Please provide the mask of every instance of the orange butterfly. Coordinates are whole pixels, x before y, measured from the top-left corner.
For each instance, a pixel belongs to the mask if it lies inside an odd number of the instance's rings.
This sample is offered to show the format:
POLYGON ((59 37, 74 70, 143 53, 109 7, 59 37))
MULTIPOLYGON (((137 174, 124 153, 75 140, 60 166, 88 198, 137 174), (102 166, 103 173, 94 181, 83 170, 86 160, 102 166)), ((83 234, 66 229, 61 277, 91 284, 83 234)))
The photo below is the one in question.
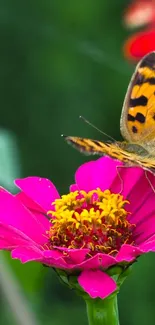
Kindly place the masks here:
POLYGON ((82 152, 89 154, 107 155, 123 162, 128 166, 140 166, 145 169, 155 173, 155 52, 151 52, 142 59, 137 66, 130 83, 125 98, 120 121, 120 129, 125 141, 109 143, 83 138, 69 136, 65 136, 65 139, 77 149, 82 152))

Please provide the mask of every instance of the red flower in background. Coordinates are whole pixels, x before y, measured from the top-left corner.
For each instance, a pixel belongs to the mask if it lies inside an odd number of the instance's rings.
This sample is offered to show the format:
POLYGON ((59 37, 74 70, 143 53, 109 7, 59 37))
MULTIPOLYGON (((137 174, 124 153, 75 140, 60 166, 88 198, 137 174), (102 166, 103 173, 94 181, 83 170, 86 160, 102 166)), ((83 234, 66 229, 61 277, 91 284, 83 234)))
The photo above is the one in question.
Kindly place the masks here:
POLYGON ((147 29, 144 29, 144 30, 131 35, 125 42, 123 47, 123 51, 125 56, 128 60, 139 61, 143 56, 152 51, 155 51, 155 0, 134 0, 128 7, 125 12, 123 18, 125 25, 129 28, 135 27, 139 27, 143 25, 148 25, 147 29))
POLYGON ((127 39, 124 44, 123 50, 124 54, 127 59, 135 61, 139 61, 143 56, 152 51, 155 51, 155 27, 154 27, 134 34, 127 39))
POLYGON ((134 0, 127 8, 125 11, 123 19, 125 25, 129 28, 133 28, 149 24, 155 23, 155 0, 134 0))

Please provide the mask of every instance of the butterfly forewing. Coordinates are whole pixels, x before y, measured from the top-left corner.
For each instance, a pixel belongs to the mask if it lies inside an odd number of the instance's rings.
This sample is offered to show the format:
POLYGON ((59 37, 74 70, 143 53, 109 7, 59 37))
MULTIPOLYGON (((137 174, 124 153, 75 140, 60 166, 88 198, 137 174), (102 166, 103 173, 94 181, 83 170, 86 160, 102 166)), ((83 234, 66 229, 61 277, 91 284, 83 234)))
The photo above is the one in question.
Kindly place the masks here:
POLYGON ((121 132, 124 138, 128 142, 116 142, 112 143, 76 137, 65 137, 68 143, 70 144, 80 151, 88 155, 94 154, 103 155, 107 155, 124 163, 129 166, 139 166, 154 173, 155 171, 155 52, 152 52, 144 57, 137 66, 128 88, 123 107, 120 124, 121 132))
POLYGON ((151 53, 144 57, 137 66, 137 67, 129 85, 123 106, 120 124, 121 132, 123 136, 127 141, 140 144, 148 149, 148 145, 154 144, 155 134, 155 52, 151 52, 151 53))

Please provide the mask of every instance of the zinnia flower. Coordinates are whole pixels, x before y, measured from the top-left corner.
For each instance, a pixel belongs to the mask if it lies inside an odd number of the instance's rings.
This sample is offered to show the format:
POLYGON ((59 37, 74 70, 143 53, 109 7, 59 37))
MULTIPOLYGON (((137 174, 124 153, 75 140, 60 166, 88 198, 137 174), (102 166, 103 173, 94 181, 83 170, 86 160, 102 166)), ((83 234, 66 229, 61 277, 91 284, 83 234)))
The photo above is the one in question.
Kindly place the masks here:
POLYGON ((155 28, 150 27, 152 28, 142 31, 141 31, 130 36, 126 41, 123 48, 124 54, 127 59, 132 60, 136 62, 138 61, 149 52, 155 51, 155 28))
POLYGON ((139 167, 129 168, 123 167, 121 162, 115 161, 108 157, 103 157, 95 161, 91 161, 80 166, 75 174, 75 184, 71 185, 69 193, 61 197, 54 185, 47 179, 36 177, 30 177, 16 180, 15 184, 21 189, 17 195, 13 195, 3 188, 0 189, 0 248, 4 250, 10 250, 12 257, 18 259, 23 263, 31 261, 35 261, 57 269, 60 276, 65 274, 77 279, 79 287, 94 298, 99 297, 103 299, 119 288, 121 277, 127 269, 136 259, 140 255, 155 250, 155 195, 152 188, 155 184, 155 178, 152 173, 148 173, 149 182, 145 176, 145 172, 139 167))

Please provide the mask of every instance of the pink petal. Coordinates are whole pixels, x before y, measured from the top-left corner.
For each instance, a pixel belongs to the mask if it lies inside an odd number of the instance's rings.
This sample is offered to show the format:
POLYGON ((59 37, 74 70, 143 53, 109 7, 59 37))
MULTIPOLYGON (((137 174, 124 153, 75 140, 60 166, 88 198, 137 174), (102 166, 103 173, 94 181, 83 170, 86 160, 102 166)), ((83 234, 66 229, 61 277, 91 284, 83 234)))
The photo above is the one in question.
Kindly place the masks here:
POLYGON ((76 172, 75 177, 78 188, 81 190, 89 191, 94 189, 99 188, 104 191, 105 190, 109 188, 113 182, 115 178, 118 178, 118 181, 121 186, 120 180, 118 177, 117 168, 115 167, 122 165, 122 163, 114 160, 109 157, 105 156, 100 158, 95 161, 91 161, 80 166, 76 172))
POLYGON ((17 246, 11 245, 6 241, 5 240, 0 238, 0 250, 6 250, 11 251, 12 249, 16 247, 17 246))
POLYGON ((93 298, 99 298, 103 299, 107 297, 114 292, 117 288, 115 281, 108 275, 105 273, 99 270, 86 270, 82 272, 78 278, 78 281, 80 285, 84 290, 86 292, 93 298))
MULTIPOLYGON (((131 187, 131 192, 128 194, 127 198, 130 202, 129 210, 133 213, 128 217, 130 221, 137 224, 138 220, 143 220, 146 215, 150 214, 150 210, 154 210, 154 203, 153 205, 154 199, 154 193, 144 172, 144 170, 140 177, 139 170, 139 168, 136 169, 138 170, 137 177, 139 173, 139 180, 136 176, 136 173, 135 175, 131 175, 131 177, 129 181, 133 187, 131 187)), ((148 172, 147 171, 147 176, 149 179, 153 187, 155 187, 155 176, 148 172)))
POLYGON ((12 258, 17 259, 19 259, 22 263, 26 263, 32 261, 40 262, 41 263, 49 266, 54 267, 65 269, 66 269, 70 268, 68 266, 61 256, 58 256, 59 252, 49 251, 42 251, 34 246, 21 246, 19 247, 18 247, 12 251, 12 258))
MULTIPOLYGON (((9 225, 5 225, 0 223, 0 238, 1 244, 3 241, 3 245, 5 242, 5 249, 10 250, 12 249, 12 247, 14 248, 21 245, 29 245, 36 244, 30 238, 23 233, 17 229, 9 225)), ((0 244, 0 249, 2 249, 1 245, 0 244)))
POLYGON ((22 262, 20 263, 24 263, 32 261, 37 261, 42 262, 43 260, 43 258, 42 251, 33 246, 27 246, 29 247, 21 246, 12 251, 11 255, 13 259, 18 259, 22 262))
POLYGON ((150 238, 155 232, 155 226, 154 221, 155 223, 155 218, 153 215, 150 219, 150 225, 148 221, 144 222, 139 226, 135 229, 134 233, 134 237, 136 245, 138 245, 138 246, 150 238))
MULTIPOLYGON (((121 185, 122 189, 121 193, 126 199, 130 199, 130 193, 135 193, 134 191, 134 187, 140 179, 145 177, 143 169, 139 167, 128 167, 120 165, 121 166, 117 166, 117 173, 118 177, 114 179, 114 181, 111 187, 111 191, 117 193, 121 192, 120 191, 120 183, 121 181, 121 185), (119 178, 120 180, 120 182, 119 183, 118 180, 119 178)), ((130 207, 129 206, 131 212, 131 205, 130 207)), ((131 202, 133 201, 131 200, 130 200, 131 202)), ((137 195, 136 198, 137 200, 137 195)))
POLYGON ((123 244, 119 252, 116 257, 117 262, 124 262, 122 261, 130 262, 136 259, 136 257, 144 253, 143 252, 139 247, 131 246, 133 245, 123 244))
POLYGON ((34 177, 28 177, 26 178, 21 179, 17 179, 16 178, 15 183, 26 195, 28 197, 32 200, 38 205, 46 212, 52 209, 51 203, 56 199, 60 197, 58 192, 56 188, 53 183, 49 180, 44 178, 34 177))
POLYGON ((78 186, 76 185, 78 184, 74 184, 70 185, 70 192, 73 192, 79 190, 78 186))
POLYGON ((29 210, 30 210, 34 212, 42 212, 43 214, 44 210, 37 204, 23 192, 20 192, 15 195, 29 210))
POLYGON ((46 230, 39 220, 28 210, 24 206, 18 199, 8 192, 1 188, 0 189, 0 222, 5 225, 9 225, 19 230, 36 242, 40 244, 43 244, 47 242, 47 240, 45 237, 46 230))
POLYGON ((44 251, 43 252, 43 256, 47 259, 59 259, 60 257, 64 257, 63 256, 62 252, 61 252, 57 250, 46 250, 44 251))
POLYGON ((152 252, 150 251, 155 252, 155 242, 149 242, 147 243, 143 244, 145 245, 140 245, 141 250, 145 253, 152 252))
POLYGON ((75 264, 82 263, 84 260, 86 256, 89 252, 91 250, 87 249, 70 249, 63 247, 53 247, 60 251, 68 253, 67 254, 67 256, 64 255, 64 259, 66 262, 69 258, 70 262, 70 263, 75 264))
POLYGON ((140 247, 140 250, 141 248, 144 252, 155 251, 155 235, 154 235, 146 241, 138 247, 140 247))
POLYGON ((149 240, 148 238, 144 243, 144 244, 151 241, 154 242, 155 240, 155 234, 153 234, 150 238, 149 236, 149 240))
POLYGON ((43 251, 44 258, 43 263, 50 266, 64 269, 73 269, 74 265, 72 264, 68 264, 64 259, 63 255, 61 254, 59 258, 58 253, 57 251, 57 254, 52 251, 48 250, 47 251, 43 251))
POLYGON ((115 258, 111 256, 106 254, 99 253, 94 256, 86 260, 81 263, 76 265, 76 267, 77 267, 84 270, 90 269, 94 269, 101 268, 106 269, 111 266, 117 263, 115 258))
POLYGON ((80 250, 80 249, 75 250, 71 249, 72 250, 68 250, 69 257, 71 258, 71 262, 74 264, 75 262, 75 264, 82 263, 86 256, 89 252, 89 250, 88 249, 84 249, 80 250))
POLYGON ((154 193, 151 193, 149 199, 148 197, 148 201, 146 197, 145 198, 145 202, 143 202, 143 203, 135 213, 133 217, 131 218, 131 222, 135 223, 136 224, 136 228, 135 228, 133 233, 136 244, 140 244, 152 236, 155 232, 155 220, 154 201, 154 193))
POLYGON ((34 214, 39 222, 42 223, 42 224, 47 231, 51 225, 49 218, 44 211, 44 210, 28 197, 26 196, 24 192, 21 192, 15 195, 25 206, 29 210, 34 214))

